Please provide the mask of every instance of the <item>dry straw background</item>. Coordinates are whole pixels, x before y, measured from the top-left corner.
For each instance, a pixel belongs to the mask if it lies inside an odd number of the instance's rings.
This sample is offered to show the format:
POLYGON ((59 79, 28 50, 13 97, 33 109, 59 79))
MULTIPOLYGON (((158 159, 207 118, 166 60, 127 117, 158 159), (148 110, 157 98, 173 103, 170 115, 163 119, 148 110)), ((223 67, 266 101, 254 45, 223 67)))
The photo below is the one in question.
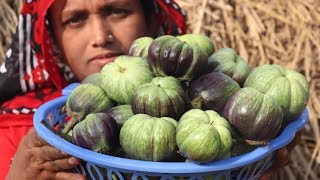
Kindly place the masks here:
MULTIPOLYGON (((176 0, 187 14, 188 24, 188 33, 203 33, 210 37, 213 41, 216 48, 229 47, 234 48, 241 56, 247 60, 252 68, 260 64, 273 63, 283 65, 288 68, 295 70, 305 75, 310 84, 310 97, 308 105, 310 120, 304 131, 300 144, 294 148, 289 165, 282 169, 277 175, 277 179, 312 179, 316 180, 320 179, 320 128, 319 124, 320 120, 320 77, 320 0, 176 0)), ((5 52, 10 44, 17 24, 17 19, 16 15, 21 6, 21 2, 16 0, 0 0, 0 62, 4 60, 5 52)))

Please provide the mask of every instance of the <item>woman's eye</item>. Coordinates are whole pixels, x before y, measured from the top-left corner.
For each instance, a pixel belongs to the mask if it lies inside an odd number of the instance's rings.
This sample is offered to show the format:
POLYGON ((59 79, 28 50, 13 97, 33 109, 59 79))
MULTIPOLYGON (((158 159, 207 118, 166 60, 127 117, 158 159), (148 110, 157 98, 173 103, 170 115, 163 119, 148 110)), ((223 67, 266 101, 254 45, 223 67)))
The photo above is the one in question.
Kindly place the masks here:
POLYGON ((62 24, 70 26, 75 27, 79 25, 81 25, 81 23, 85 21, 85 16, 75 16, 70 18, 62 24))
POLYGON ((104 14, 106 15, 104 16, 111 16, 122 17, 126 17, 129 13, 129 11, 125 9, 115 8, 110 9, 106 10, 104 14))
POLYGON ((114 14, 126 14, 127 12, 127 10, 123 9, 115 9, 111 12, 114 14))

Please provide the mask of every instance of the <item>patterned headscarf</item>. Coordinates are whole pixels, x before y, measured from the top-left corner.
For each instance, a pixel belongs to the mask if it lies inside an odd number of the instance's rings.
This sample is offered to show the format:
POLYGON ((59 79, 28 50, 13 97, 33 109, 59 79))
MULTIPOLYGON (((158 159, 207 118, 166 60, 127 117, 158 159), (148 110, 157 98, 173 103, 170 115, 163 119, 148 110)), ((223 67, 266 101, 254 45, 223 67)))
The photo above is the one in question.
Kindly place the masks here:
MULTIPOLYGON (((67 64, 59 63, 54 55, 54 49, 50 38, 49 23, 46 17, 47 10, 55 0, 26 0, 19 16, 19 22, 15 36, 10 48, 7 52, 5 61, 0 67, 0 104, 3 103, 0 109, 0 114, 8 113, 23 114, 33 113, 38 106, 47 101, 60 95, 61 89, 74 80, 74 76, 67 64)), ((156 8, 155 13, 156 20, 161 28, 159 30, 159 35, 164 34, 182 34, 186 33, 186 20, 184 14, 174 0, 153 0, 156 8)))

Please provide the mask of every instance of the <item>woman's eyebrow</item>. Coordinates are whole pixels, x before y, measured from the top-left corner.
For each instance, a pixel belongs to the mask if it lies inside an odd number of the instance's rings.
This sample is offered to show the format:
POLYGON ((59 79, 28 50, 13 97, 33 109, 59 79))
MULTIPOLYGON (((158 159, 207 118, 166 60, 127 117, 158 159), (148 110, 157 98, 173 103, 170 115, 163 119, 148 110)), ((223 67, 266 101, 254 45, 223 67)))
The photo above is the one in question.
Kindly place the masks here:
POLYGON ((105 11, 106 9, 119 8, 124 8, 131 7, 132 5, 130 1, 124 1, 126 2, 120 1, 116 1, 112 2, 110 4, 110 2, 103 5, 99 8, 99 11, 105 11))
POLYGON ((64 10, 62 13, 62 19, 71 17, 79 15, 84 14, 87 12, 85 9, 71 9, 69 10, 64 10))

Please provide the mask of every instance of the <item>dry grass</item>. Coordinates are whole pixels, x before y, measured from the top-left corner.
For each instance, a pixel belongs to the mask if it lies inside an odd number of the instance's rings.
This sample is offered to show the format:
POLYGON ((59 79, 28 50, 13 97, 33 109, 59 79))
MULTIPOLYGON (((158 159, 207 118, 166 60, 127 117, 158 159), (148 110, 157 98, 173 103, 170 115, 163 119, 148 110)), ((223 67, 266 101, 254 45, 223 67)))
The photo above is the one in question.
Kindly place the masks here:
POLYGON ((18 21, 17 14, 18 13, 20 9, 22 4, 21 1, 13 0, 1 0, 0 3, 0 64, 4 59, 5 53, 8 48, 9 47, 16 29, 18 21))
MULTIPOLYGON (((310 83, 311 92, 308 107, 310 118, 301 142, 292 152, 290 164, 281 171, 278 176, 282 179, 320 179, 320 132, 319 128, 320 112, 320 16, 320 0, 177 0, 188 15, 188 33, 203 33, 211 37, 217 50, 222 47, 231 47, 237 50, 242 57, 247 59, 252 68, 260 64, 273 63, 280 64, 297 71, 305 75, 310 83)), ((15 15, 21 4, 16 0, 1 0, 0 5, 0 63, 3 59, 5 50, 9 47, 17 22, 15 15)))
POLYGON ((241 56, 245 58, 253 68, 259 64, 272 63, 280 64, 297 71, 305 75, 310 83, 311 92, 308 107, 310 117, 310 121, 305 130, 301 144, 294 149, 291 158, 290 164, 279 173, 279 177, 283 177, 283 179, 320 179, 320 132, 319 128, 320 112, 320 19, 320 0, 196 0, 176 0, 183 8, 188 16, 188 25, 189 33, 203 33, 211 37, 217 49, 224 47, 231 47, 237 50, 241 56))

